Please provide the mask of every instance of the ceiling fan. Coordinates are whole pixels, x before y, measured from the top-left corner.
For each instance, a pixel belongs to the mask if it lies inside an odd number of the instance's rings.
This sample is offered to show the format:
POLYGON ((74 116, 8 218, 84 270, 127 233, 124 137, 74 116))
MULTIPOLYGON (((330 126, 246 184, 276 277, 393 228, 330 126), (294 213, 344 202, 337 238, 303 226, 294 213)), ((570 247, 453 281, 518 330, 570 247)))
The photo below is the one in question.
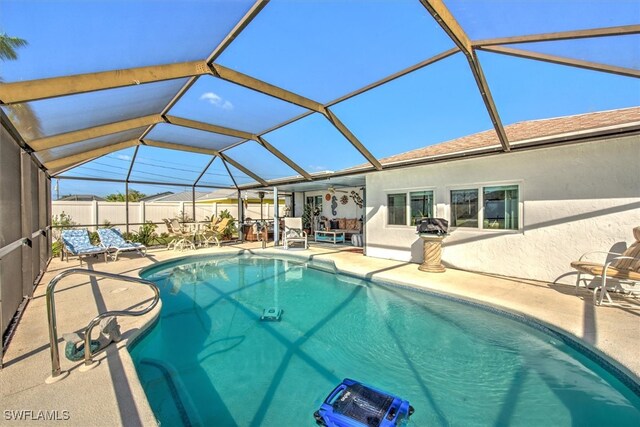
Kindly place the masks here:
POLYGON ((349 194, 349 192, 344 190, 336 190, 333 186, 329 186, 327 190, 330 194, 335 195, 336 192, 345 193, 345 194, 349 194))

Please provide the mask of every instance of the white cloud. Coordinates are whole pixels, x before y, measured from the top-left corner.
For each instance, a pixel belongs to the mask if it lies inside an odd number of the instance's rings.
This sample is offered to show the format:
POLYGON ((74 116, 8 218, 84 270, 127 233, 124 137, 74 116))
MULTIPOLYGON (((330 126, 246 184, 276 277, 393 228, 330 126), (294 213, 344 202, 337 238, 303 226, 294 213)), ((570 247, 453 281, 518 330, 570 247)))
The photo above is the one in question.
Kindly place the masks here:
POLYGON ((117 155, 117 158, 123 160, 127 161, 131 160, 131 157, 127 155, 117 155))
POLYGON ((327 169, 327 167, 325 166, 317 166, 311 165, 307 168, 310 170, 316 172, 322 171, 326 171, 327 169))
POLYGON ((233 109, 233 104, 229 101, 224 99, 220 96, 213 92, 206 92, 201 95, 199 99, 209 102, 210 104, 225 110, 229 110, 233 109))

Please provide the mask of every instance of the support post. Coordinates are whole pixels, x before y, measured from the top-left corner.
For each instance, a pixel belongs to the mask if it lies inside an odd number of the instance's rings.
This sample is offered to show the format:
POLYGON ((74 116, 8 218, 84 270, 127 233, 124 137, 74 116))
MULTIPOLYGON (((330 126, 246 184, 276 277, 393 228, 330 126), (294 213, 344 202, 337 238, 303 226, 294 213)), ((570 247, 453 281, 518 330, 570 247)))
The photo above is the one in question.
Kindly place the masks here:
POLYGON ((192 217, 195 223, 196 219, 196 213, 195 194, 195 186, 192 186, 192 217))
POLYGON ((129 189, 128 182, 125 182, 125 217, 126 231, 127 235, 130 231, 129 226, 129 189))
POLYGON ((238 198, 237 196, 238 206, 238 234, 239 240, 243 242, 244 240, 243 226, 244 224, 244 206, 240 190, 237 190, 238 198))
POLYGON ((98 201, 93 199, 92 204, 92 231, 97 231, 97 229, 99 221, 99 216, 98 201))
POLYGON ((274 246, 279 246, 279 207, 278 192, 278 188, 274 187, 273 191, 274 213, 274 246))

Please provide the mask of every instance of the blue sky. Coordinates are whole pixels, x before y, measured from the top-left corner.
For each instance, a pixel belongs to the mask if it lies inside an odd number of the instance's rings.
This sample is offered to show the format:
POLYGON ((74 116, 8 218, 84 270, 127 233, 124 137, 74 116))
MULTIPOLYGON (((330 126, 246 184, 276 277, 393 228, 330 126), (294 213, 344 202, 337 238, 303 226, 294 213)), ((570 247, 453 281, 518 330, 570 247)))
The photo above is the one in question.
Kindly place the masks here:
MULTIPOLYGON (((418 1, 292 1, 272 0, 216 62, 323 103, 334 99, 454 46, 418 1)), ((3 62, 0 76, 7 82, 123 68, 204 59, 251 6, 252 1, 14 1, 0 0, 0 32, 26 39, 30 45, 19 50, 19 61, 3 62)), ((333 111, 376 156, 383 157, 492 128, 465 57, 458 54, 332 107, 333 111)), ((482 52, 478 54, 504 125, 521 121, 640 105, 640 84, 637 79, 482 52)), ((444 1, 472 39, 635 24, 640 20, 640 1, 444 1)), ((159 112, 183 84, 184 79, 32 102, 46 136, 159 112)), ((252 132, 261 132, 306 110, 212 77, 202 77, 168 114, 252 132)), ((323 117, 313 114, 293 124, 264 135, 268 141, 308 171, 337 170, 365 162, 362 157, 323 117)), ((640 69, 640 36, 620 36, 585 40, 527 44, 514 47, 626 67, 640 69)), ((198 176, 212 156, 142 147, 131 178, 186 183, 198 176)), ((229 150, 229 155, 268 180, 296 173, 252 142, 229 150)), ((236 139, 163 125, 153 130, 150 139, 219 149, 236 139)), ((133 148, 85 164, 66 175, 120 178, 126 174, 133 148)), ((122 184, 61 181, 61 193, 107 193, 125 190, 122 184)), ((218 160, 201 180, 212 185, 230 185, 223 166, 218 160)), ((252 181, 233 168, 239 184, 252 181)))

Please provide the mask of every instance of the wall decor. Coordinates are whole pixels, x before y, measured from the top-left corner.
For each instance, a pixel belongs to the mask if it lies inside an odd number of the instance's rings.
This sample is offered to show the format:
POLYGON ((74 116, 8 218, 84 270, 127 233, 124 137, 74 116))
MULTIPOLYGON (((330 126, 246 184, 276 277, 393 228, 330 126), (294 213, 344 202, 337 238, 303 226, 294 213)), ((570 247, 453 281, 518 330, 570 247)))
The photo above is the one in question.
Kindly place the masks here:
POLYGON ((336 196, 332 196, 332 200, 331 205, 332 215, 335 217, 337 214, 337 207, 338 205, 336 196))
POLYGON ((354 201, 356 205, 360 208, 364 207, 363 206, 363 200, 361 196, 355 191, 352 190, 350 194, 350 196, 354 201))
POLYGON ((346 205, 348 203, 349 199, 347 195, 343 195, 340 200, 340 202, 344 205, 346 205))

